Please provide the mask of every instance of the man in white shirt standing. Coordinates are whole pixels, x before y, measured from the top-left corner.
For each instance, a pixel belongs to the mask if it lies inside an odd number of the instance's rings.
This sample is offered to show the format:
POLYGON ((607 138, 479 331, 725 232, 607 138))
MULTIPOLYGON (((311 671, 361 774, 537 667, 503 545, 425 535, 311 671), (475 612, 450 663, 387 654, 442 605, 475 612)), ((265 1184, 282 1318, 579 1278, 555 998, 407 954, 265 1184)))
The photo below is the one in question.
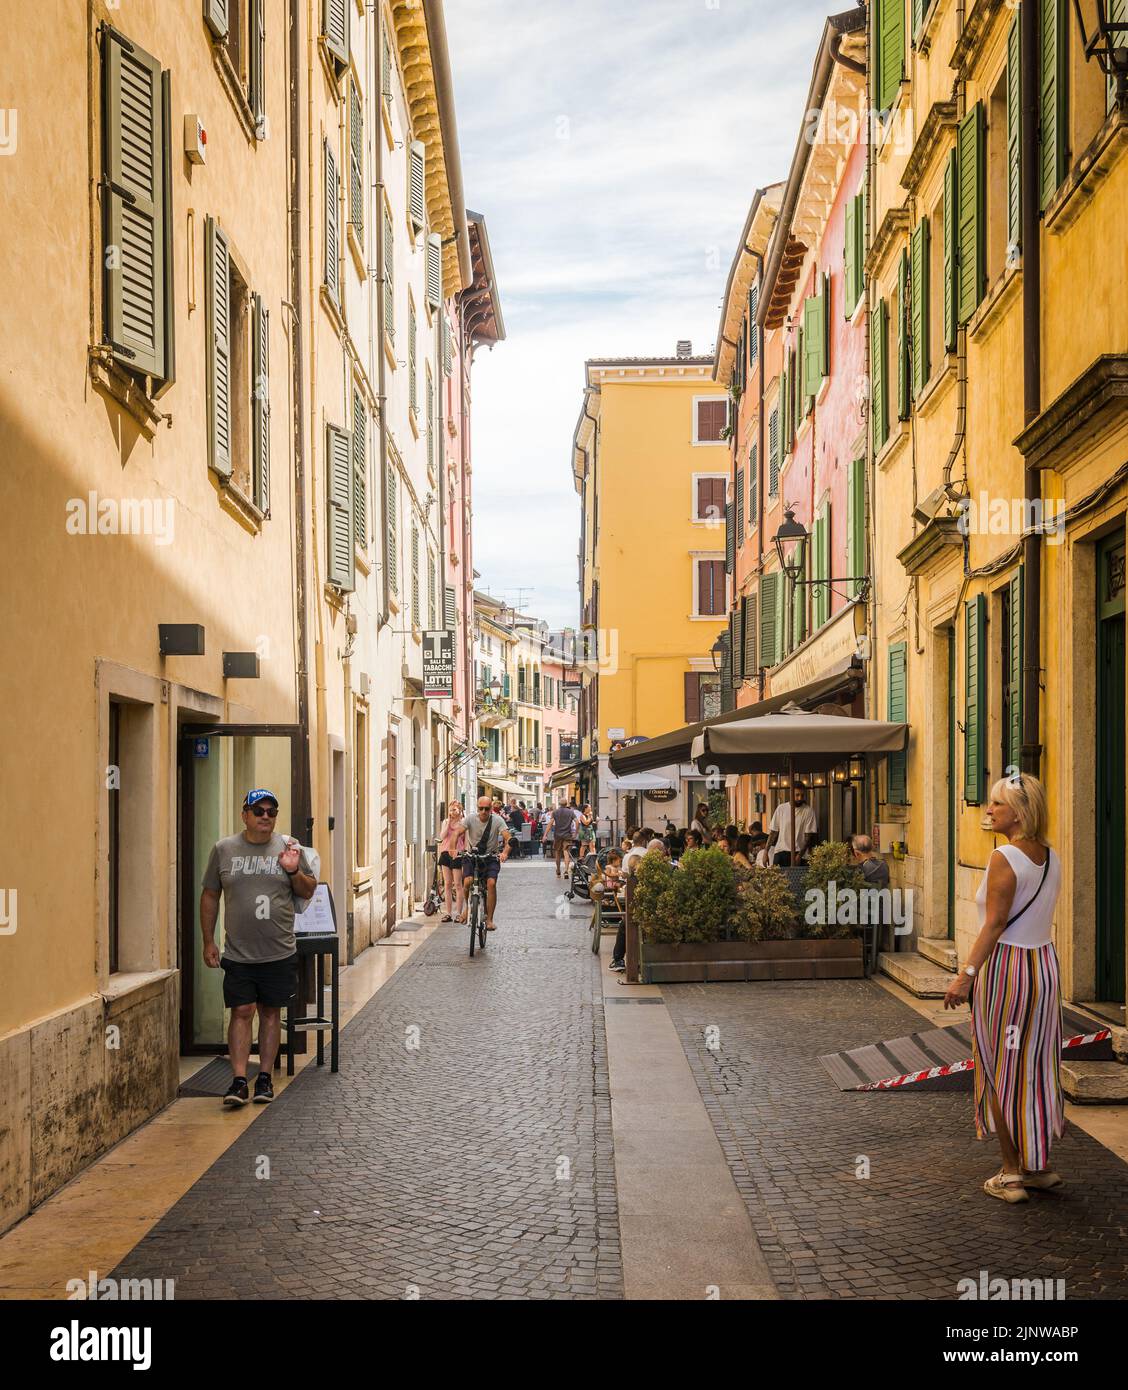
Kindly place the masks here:
POLYGON ((806 788, 797 782, 792 791, 791 801, 781 801, 774 811, 770 824, 767 851, 769 861, 780 867, 799 863, 807 846, 817 834, 817 821, 813 809, 806 800, 806 788), (794 847, 792 841, 793 830, 795 839, 794 847))

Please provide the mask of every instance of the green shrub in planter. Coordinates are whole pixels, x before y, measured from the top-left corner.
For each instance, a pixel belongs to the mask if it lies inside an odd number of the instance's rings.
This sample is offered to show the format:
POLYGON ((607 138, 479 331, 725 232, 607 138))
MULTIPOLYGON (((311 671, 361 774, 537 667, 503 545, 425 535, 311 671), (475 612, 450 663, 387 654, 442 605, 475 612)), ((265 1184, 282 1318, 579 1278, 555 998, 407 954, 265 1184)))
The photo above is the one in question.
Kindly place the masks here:
POLYGON ((735 873, 731 860, 718 848, 689 851, 682 859, 680 867, 675 868, 662 856, 646 854, 638 865, 631 910, 638 920, 643 941, 671 943, 710 942, 723 940, 737 907, 735 873))
POLYGON ((802 905, 801 928, 804 936, 818 938, 849 937, 856 933, 857 910, 852 923, 827 922, 830 886, 833 882, 836 899, 857 892, 866 886, 862 871, 854 864, 849 846, 841 842, 828 842, 819 845, 808 852, 808 871, 804 880, 805 900, 802 905))
POLYGON ((784 874, 777 868, 769 866, 737 873, 737 889, 738 905, 732 922, 737 939, 751 942, 792 938, 797 934, 797 915, 795 898, 784 874))

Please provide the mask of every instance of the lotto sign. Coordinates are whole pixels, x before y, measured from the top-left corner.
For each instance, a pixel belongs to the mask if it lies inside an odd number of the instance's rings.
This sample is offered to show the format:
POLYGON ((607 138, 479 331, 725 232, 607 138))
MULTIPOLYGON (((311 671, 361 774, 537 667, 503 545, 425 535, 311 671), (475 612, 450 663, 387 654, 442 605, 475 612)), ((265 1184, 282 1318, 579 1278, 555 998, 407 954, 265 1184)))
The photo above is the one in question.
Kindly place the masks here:
POLYGON ((423 642, 423 693, 425 698, 451 698, 453 694, 454 652, 454 632, 450 630, 425 631, 423 642))

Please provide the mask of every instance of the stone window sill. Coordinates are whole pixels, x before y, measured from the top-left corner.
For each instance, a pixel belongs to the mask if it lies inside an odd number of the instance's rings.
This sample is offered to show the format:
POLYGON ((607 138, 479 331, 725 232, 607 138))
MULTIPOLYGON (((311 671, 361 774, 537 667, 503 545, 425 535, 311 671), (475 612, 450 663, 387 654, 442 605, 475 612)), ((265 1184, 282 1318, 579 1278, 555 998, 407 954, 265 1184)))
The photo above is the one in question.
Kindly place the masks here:
POLYGON ((909 436, 909 421, 897 420, 892 426, 888 437, 884 444, 875 457, 875 465, 882 470, 886 468, 909 436))
POLYGON ((248 100, 240 77, 231 60, 225 40, 214 40, 212 47, 213 61, 225 92, 229 99, 244 133, 252 144, 259 140, 258 126, 248 100))
POLYGON ((222 506, 255 531, 261 531, 266 516, 232 479, 212 472, 217 481, 219 498, 222 506))
POLYGON ((1128 111, 1118 108, 1111 113, 1094 139, 1081 155, 1044 213, 1044 227, 1055 235, 1061 235, 1077 220, 1103 181, 1112 171, 1128 147, 1128 111))
POLYGON ((137 378, 116 363, 108 347, 90 348, 89 363, 89 375, 96 388, 108 395, 124 409, 140 427, 146 439, 152 441, 160 424, 167 422, 171 428, 172 417, 160 411, 153 396, 145 391, 137 378))
POLYGON ((367 265, 364 251, 354 223, 350 221, 347 225, 346 238, 356 271, 361 281, 364 282, 367 278, 367 265))
POLYGON ((341 310, 328 288, 323 284, 320 288, 320 301, 322 306, 326 311, 339 337, 346 328, 341 310))
POLYGON ((933 373, 914 403, 915 412, 923 416, 927 416, 945 393, 943 388, 955 380, 958 361, 957 355, 953 352, 946 352, 941 360, 941 364, 933 373))
POLYGON ((1002 309, 1013 300, 1015 290, 1021 281, 1022 260, 1020 256, 1011 264, 1007 265, 988 290, 984 299, 968 323, 967 328, 968 339, 986 341, 1003 317, 1002 309))

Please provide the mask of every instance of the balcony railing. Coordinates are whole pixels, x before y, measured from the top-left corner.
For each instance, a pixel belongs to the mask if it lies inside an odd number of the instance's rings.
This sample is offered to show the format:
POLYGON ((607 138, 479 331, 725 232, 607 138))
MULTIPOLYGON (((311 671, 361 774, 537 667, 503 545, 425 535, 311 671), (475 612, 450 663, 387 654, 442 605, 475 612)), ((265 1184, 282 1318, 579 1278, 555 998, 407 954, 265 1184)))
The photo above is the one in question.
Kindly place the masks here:
POLYGON ((542 754, 540 748, 521 748, 518 753, 519 766, 533 768, 539 768, 542 764, 542 754))

